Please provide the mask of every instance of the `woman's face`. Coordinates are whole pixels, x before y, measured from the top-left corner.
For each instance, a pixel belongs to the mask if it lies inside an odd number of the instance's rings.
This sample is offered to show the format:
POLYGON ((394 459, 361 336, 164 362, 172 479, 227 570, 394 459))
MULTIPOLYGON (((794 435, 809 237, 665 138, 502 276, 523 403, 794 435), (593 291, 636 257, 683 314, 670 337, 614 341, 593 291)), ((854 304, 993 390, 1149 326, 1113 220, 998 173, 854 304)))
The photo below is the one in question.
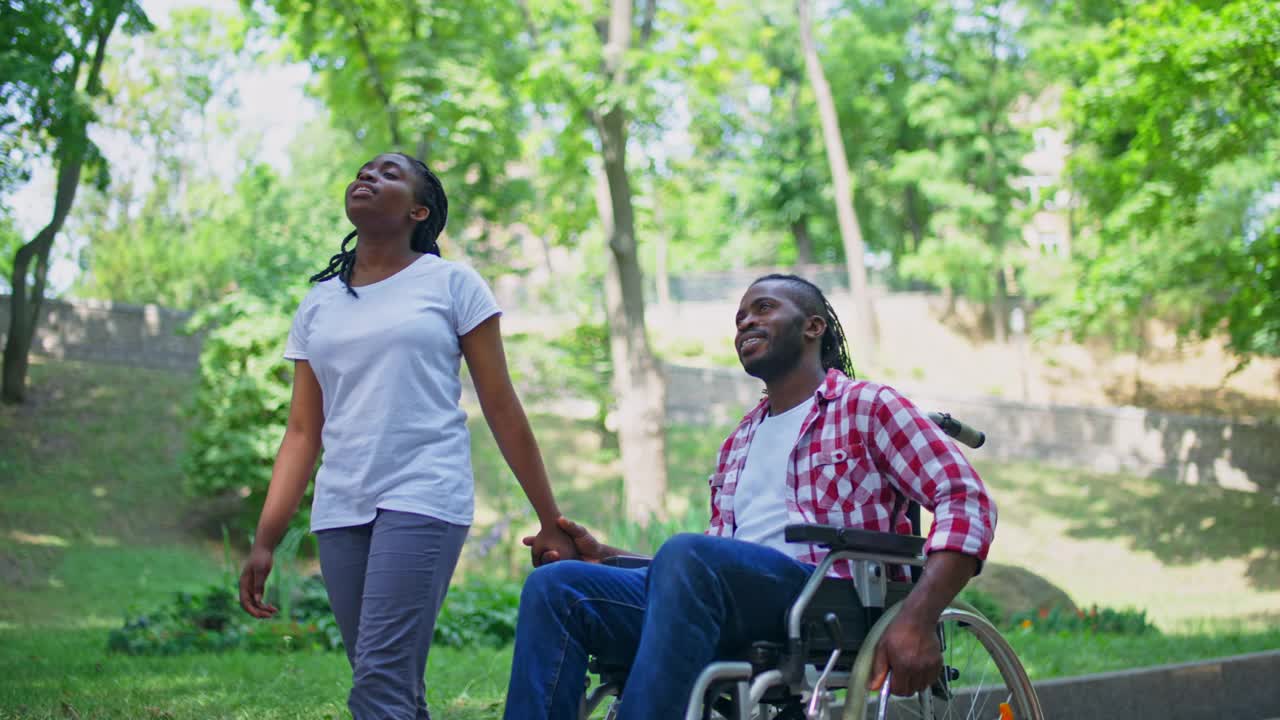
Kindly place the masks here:
POLYGON ((362 166, 357 172, 356 177, 347 187, 345 195, 345 206, 347 217, 357 226, 371 220, 383 222, 401 217, 409 226, 426 218, 428 210, 416 200, 415 194, 419 180, 405 159, 397 154, 382 154, 362 166))

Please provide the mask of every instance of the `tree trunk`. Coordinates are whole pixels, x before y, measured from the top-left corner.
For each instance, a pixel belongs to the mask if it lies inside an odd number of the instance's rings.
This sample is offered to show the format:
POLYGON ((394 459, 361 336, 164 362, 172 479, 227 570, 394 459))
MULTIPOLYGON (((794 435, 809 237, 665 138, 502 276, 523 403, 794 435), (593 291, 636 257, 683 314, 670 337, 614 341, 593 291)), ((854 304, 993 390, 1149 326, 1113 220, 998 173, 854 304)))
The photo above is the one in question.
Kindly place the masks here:
POLYGON ((904 189, 904 216, 906 220, 907 228, 910 234, 911 246, 907 249, 912 253, 919 252, 923 239, 924 227, 918 211, 917 202, 918 194, 914 183, 908 183, 904 189))
MULTIPOLYGON (((669 242, 667 233, 660 223, 655 222, 659 229, 655 241, 656 245, 655 264, 657 300, 660 307, 669 308, 672 302, 670 284, 669 264, 668 260, 669 242)), ((655 221, 657 215, 655 211, 655 221)))
POLYGON ((996 271, 996 285, 991 307, 994 339, 996 343, 1004 344, 1008 338, 1008 328, 1009 312, 1008 291, 1004 267, 998 267, 996 271))
MULTIPOLYGON (((621 105, 615 104, 591 114, 600 139, 604 173, 598 175, 597 199, 608 245, 610 261, 605 279, 605 300, 619 416, 618 431, 624 482, 624 502, 629 518, 644 524, 653 516, 663 516, 667 482, 664 422, 666 383, 648 343, 644 314, 643 275, 639 264, 630 181, 626 167, 627 117, 621 105)), ((632 28, 632 3, 628 0, 612 0, 603 54, 605 72, 611 85, 617 87, 626 84, 623 59, 630 44, 632 28)))
POLYGON ((791 222, 791 230, 796 246, 796 263, 800 266, 809 266, 814 264, 814 250, 813 241, 808 229, 807 218, 801 217, 791 222))
POLYGON ((852 355, 875 363, 877 340, 873 315, 874 311, 868 286, 864 258, 864 244, 853 204, 854 194, 850 172, 832 94, 820 61, 812 34, 810 0, 796 0, 801 40, 807 72, 819 111, 825 147, 831 172, 839 227, 845 253, 850 289, 854 304, 852 355))
MULTIPOLYGON (((57 171, 54 208, 51 220, 32 240, 19 248, 15 255, 11 286, 10 326, 3 353, 3 376, 0 382, 0 400, 14 405, 24 401, 30 349, 34 338, 46 286, 51 248, 69 213, 75 198, 86 154, 88 141, 87 120, 82 120, 72 125, 59 142, 54 154, 57 171), (35 270, 31 288, 27 287, 28 273, 34 260, 35 270)), ((100 74, 105 57, 105 47, 118 20, 118 9, 112 15, 93 18, 102 25, 90 31, 96 38, 96 46, 83 91, 91 97, 101 94, 100 74)), ((73 87, 79 82, 79 66, 78 61, 69 79, 73 87)))

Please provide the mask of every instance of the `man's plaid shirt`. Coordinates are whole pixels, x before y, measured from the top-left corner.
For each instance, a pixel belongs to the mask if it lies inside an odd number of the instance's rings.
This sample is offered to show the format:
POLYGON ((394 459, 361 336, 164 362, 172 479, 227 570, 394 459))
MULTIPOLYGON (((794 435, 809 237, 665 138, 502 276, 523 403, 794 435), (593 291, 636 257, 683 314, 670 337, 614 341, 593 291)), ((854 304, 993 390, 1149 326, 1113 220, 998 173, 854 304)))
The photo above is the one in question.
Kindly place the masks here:
MULTIPOLYGON (((984 560, 993 541, 997 509, 978 475, 953 442, 904 396, 888 386, 850 379, 836 370, 830 370, 816 393, 816 401, 804 421, 787 469, 787 504, 791 523, 814 523, 887 532, 911 533, 903 495, 933 512, 934 520, 924 551, 954 550, 984 560)), ((735 528, 734 493, 755 431, 769 410, 766 397, 746 416, 721 447, 716 473, 710 476, 711 517, 708 535, 732 537, 735 528)), ((827 553, 817 546, 794 544, 795 559, 816 565, 827 553)), ((850 563, 839 562, 831 574, 850 578, 850 563)))

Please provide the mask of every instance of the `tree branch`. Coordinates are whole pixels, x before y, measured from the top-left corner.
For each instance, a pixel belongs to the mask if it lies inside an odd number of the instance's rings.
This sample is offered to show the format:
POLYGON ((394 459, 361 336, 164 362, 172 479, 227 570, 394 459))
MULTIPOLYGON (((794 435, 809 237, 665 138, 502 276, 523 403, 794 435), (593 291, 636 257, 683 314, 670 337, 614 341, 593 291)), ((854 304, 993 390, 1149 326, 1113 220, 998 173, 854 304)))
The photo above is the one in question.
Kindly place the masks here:
POLYGON ((646 47, 652 35, 656 16, 657 0, 647 0, 644 11, 640 32, 640 40, 639 45, 646 47))
POLYGON ((392 144, 398 146, 402 143, 398 119, 398 110, 392 100, 378 62, 373 53, 365 31, 357 13, 353 12, 350 2, 343 0, 339 4, 344 17, 352 26, 362 55, 368 67, 374 89, 377 94, 387 109, 387 118, 392 144))

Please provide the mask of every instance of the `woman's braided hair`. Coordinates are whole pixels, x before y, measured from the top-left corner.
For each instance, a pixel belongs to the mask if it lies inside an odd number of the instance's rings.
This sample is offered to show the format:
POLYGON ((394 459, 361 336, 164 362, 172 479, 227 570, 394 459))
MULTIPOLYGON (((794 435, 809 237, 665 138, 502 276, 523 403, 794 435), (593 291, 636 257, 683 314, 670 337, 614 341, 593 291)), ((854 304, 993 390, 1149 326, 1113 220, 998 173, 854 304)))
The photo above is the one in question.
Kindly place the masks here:
MULTIPOLYGON (((428 217, 416 224, 411 235, 410 246, 413 251, 440 256, 438 237, 447 222, 448 206, 447 196, 439 179, 422 161, 406 154, 397 152, 399 156, 405 158, 419 177, 414 198, 429 210, 428 217)), ((331 257, 327 267, 310 278, 310 282, 321 282, 335 277, 339 278, 351 295, 358 298, 357 292, 350 286, 350 279, 355 266, 356 248, 348 249, 348 243, 358 235, 354 230, 343 239, 339 252, 331 257)))
POLYGON ((782 281, 791 284, 800 291, 795 298, 804 313, 824 318, 826 329, 822 338, 820 348, 821 360, 824 370, 837 369, 850 378, 855 378, 854 368, 848 349, 845 334, 833 308, 823 293, 815 284, 797 275, 774 273, 758 278, 752 285, 767 281, 782 281))

